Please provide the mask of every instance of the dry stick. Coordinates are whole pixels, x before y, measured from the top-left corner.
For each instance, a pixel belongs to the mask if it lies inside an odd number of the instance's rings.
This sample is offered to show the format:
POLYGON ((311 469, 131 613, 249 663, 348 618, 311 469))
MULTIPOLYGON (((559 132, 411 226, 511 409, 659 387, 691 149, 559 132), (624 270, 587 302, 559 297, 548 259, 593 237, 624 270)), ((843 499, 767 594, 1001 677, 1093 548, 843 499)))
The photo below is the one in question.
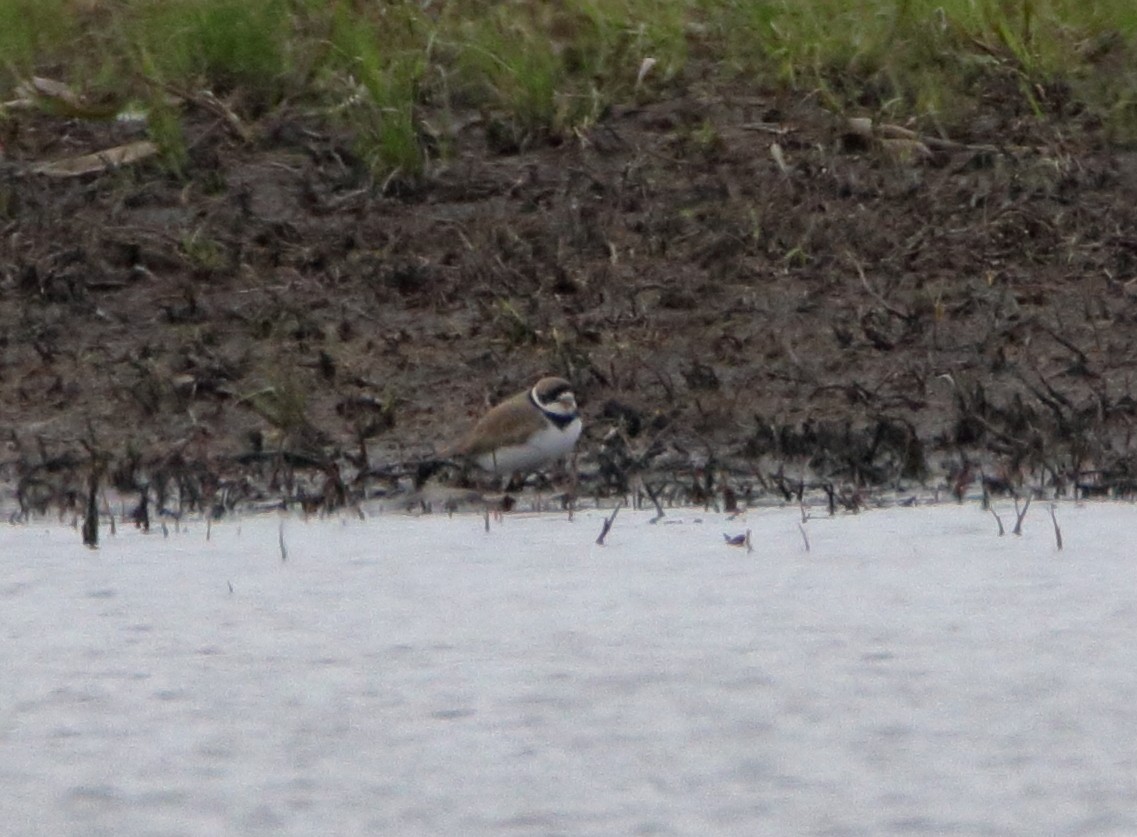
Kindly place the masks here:
POLYGON ((866 292, 886 311, 904 322, 912 321, 912 315, 888 303, 884 297, 870 283, 860 262, 851 252, 847 252, 846 257, 852 262, 866 292))
POLYGON ((1057 548, 1060 552, 1063 548, 1063 543, 1061 531, 1056 519, 1055 506, 1057 505, 1053 503, 1050 506, 1050 513, 1054 528, 1057 548))
POLYGON ((490 531, 490 512, 488 506, 484 510, 484 526, 487 533, 490 531))
POLYGON ((807 533, 805 528, 803 524, 799 522, 798 527, 800 532, 803 539, 804 544, 806 552, 810 552, 810 545, 807 533))
POLYGON ((645 491, 655 506, 658 514, 648 522, 652 523, 656 523, 665 516, 664 512, 659 499, 658 494, 646 480, 643 484, 645 491))
POLYGON ((836 496, 834 487, 831 482, 825 482, 822 487, 827 497, 828 509, 829 514, 831 517, 835 515, 836 507, 836 496))
POLYGON ((1005 531, 1000 517, 993 507, 989 507, 989 510, 995 518, 998 526, 998 536, 1001 537, 1005 535, 1005 531))
POLYGON ((282 563, 287 561, 287 551, 284 538, 284 522, 282 519, 279 524, 278 535, 279 546, 280 550, 282 563))
POLYGON ((603 546, 606 536, 610 530, 613 523, 618 513, 623 505, 623 500, 621 503, 614 508, 610 516, 603 521, 601 532, 596 540, 596 544, 603 546))
POLYGON ((90 469, 88 477, 88 489, 85 516, 82 528, 82 542, 86 546, 95 550, 98 546, 99 511, 98 506, 99 484, 101 475, 102 465, 99 452, 96 446, 94 428, 88 421, 89 440, 83 440, 83 444, 90 456, 90 469))
POLYGON ((93 464, 89 478, 88 493, 86 512, 82 529, 82 536, 83 544, 93 549, 98 547, 98 520, 99 514, 97 504, 98 482, 98 475, 97 466, 93 464))
POLYGON ((1031 501, 1031 495, 1028 494, 1025 503, 1020 512, 1019 510, 1017 496, 1015 499, 1015 506, 1017 517, 1016 524, 1013 530, 1013 534, 1017 536, 1021 536, 1022 523, 1029 508, 1031 501))
POLYGON ((252 134, 232 109, 210 92, 196 94, 190 91, 171 84, 162 84, 152 83, 152 86, 160 87, 167 93, 192 104, 219 117, 235 136, 245 143, 252 142, 252 134))
POLYGON ((110 532, 112 536, 116 536, 116 523, 115 516, 104 491, 102 494, 102 500, 104 511, 104 513, 108 519, 110 532))

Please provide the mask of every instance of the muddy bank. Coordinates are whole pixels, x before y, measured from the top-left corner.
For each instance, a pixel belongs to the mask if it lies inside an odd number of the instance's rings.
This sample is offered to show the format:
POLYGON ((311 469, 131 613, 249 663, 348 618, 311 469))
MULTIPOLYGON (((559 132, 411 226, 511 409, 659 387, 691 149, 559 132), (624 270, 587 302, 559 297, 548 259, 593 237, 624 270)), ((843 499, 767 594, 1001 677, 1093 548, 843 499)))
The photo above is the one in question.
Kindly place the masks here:
POLYGON ((586 134, 504 147, 479 119, 456 120, 448 153, 418 181, 374 181, 352 151, 351 138, 309 117, 280 111, 240 137, 210 114, 188 114, 190 161, 182 177, 147 161, 71 178, 31 174, 28 166, 139 140, 139 127, 22 114, 7 121, 0 186, 0 429, 7 500, 28 511, 81 504, 93 462, 105 487, 167 509, 224 509, 285 499, 317 508, 413 491, 419 464, 449 443, 489 404, 552 372, 573 381, 587 417, 578 460, 582 496, 652 491, 676 501, 742 502, 812 491, 854 505, 880 492, 1029 492, 1129 495, 1133 490, 1137 154, 1105 145, 1097 125, 1075 119, 1028 120, 994 100, 965 136, 935 136, 841 119, 805 100, 718 89, 659 104, 617 108, 586 134))

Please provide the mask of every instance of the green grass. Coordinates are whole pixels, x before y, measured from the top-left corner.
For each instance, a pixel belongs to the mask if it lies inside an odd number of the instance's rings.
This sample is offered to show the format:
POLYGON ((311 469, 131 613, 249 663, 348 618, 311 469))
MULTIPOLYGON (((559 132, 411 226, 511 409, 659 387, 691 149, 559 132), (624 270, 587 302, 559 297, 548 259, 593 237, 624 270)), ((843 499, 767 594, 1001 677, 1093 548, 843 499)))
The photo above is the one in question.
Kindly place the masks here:
POLYGON ((1112 108, 1133 98, 1135 78, 1131 70, 1117 75, 1116 67, 1131 67, 1137 54, 1137 4, 1109 0, 1095 4, 1056 0, 820 0, 761 2, 705 3, 723 47, 722 53, 734 72, 775 79, 791 87, 816 92, 835 108, 885 111, 891 115, 923 117, 965 123, 985 96, 1010 84, 1019 91, 1021 106, 1039 115, 1052 105, 1044 99, 1047 88, 1068 88, 1076 103, 1107 115, 1112 108))
POLYGON ((353 13, 347 4, 337 4, 332 10, 326 37, 327 52, 316 64, 321 87, 338 105, 338 113, 356 132, 357 151, 370 168, 379 173, 412 177, 421 172, 425 157, 416 116, 429 48, 422 20, 402 9, 391 8, 372 15, 353 13))
MULTIPOLYGON (((611 103, 671 95, 694 83, 741 82, 756 90, 788 89, 815 96, 834 110, 897 119, 915 118, 950 128, 965 125, 990 96, 1011 97, 1024 115, 1045 118, 1078 110, 1098 117, 1120 143, 1137 141, 1137 4, 1129 0, 738 0, 494 0, 459 0, 425 5, 406 0, 0 0, 0 96, 7 100, 21 80, 35 73, 69 82, 93 98, 146 104, 170 92, 209 90, 245 121, 290 103, 339 121, 354 133, 360 157, 375 173, 413 178, 447 149, 452 125, 468 112, 479 112, 502 150, 565 136, 598 120, 611 103), (637 79, 645 58, 654 62, 649 74, 637 79)), ((168 107, 154 119, 154 131, 174 168, 185 164, 175 112, 168 107)))
POLYGON ((4 81, 11 84, 21 76, 31 73, 49 56, 64 54, 68 43, 76 36, 79 21, 70 11, 70 4, 65 0, 0 0, 0 72, 4 81))
POLYGON ((187 89, 207 87, 220 97, 239 94, 245 109, 257 112, 275 105, 289 89, 304 80, 293 76, 291 60, 294 12, 287 0, 138 0, 125 6, 132 11, 121 19, 122 48, 129 66, 142 70, 146 79, 187 89))

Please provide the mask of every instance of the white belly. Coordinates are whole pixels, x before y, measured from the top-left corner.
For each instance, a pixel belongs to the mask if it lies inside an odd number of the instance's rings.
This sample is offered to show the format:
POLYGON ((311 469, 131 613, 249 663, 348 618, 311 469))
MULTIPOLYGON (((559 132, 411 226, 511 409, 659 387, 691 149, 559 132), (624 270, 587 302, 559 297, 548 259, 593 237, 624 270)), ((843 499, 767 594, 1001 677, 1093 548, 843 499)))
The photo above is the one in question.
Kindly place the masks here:
POLYGON ((523 444, 507 446, 478 457, 476 461, 481 468, 500 474, 511 474, 517 471, 526 471, 534 469, 546 463, 566 455, 571 452, 582 431, 582 422, 577 418, 562 429, 551 424, 536 434, 523 444))

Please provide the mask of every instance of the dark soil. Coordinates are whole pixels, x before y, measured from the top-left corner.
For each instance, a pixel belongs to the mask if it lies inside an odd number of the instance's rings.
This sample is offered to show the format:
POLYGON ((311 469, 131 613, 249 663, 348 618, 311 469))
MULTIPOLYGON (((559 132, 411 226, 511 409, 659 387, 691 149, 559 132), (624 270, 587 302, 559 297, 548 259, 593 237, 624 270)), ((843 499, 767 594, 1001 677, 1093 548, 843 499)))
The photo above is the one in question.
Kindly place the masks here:
POLYGON ((0 429, 7 497, 25 511, 82 505, 93 463, 108 488, 141 493, 166 510, 221 509, 283 499, 326 508, 376 496, 411 498, 420 464, 455 439, 486 405, 551 372, 572 379, 587 418, 578 464, 584 496, 662 491, 668 500, 727 502, 824 489, 834 502, 852 506, 885 493, 994 491, 1129 495, 1137 484, 1133 430, 1137 415, 1137 153, 1109 147, 1099 126, 1076 117, 1023 118, 1015 104, 992 99, 965 135, 910 140, 898 132, 857 130, 809 100, 737 89, 614 110, 595 128, 561 139, 533 137, 507 143, 478 119, 456 128, 448 156, 417 180, 373 181, 352 150, 352 139, 326 124, 284 110, 250 127, 251 142, 211 113, 186 111, 191 160, 180 178, 149 161, 79 178, 29 174, 29 165, 141 139, 139 128, 25 113, 0 123, 0 429))

